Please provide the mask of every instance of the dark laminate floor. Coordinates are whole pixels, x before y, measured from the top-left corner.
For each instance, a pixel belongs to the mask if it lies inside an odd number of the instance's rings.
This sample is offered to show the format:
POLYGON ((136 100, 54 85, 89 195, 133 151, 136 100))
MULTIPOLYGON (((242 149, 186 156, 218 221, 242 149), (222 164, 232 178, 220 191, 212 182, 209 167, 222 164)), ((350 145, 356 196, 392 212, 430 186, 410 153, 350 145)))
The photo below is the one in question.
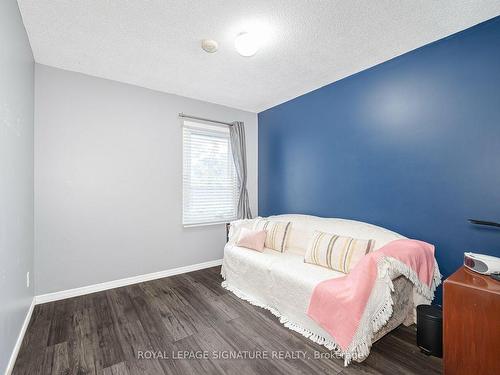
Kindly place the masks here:
POLYGON ((415 331, 411 328, 400 327, 373 345, 370 357, 361 364, 354 363, 344 369, 341 359, 315 359, 315 353, 329 353, 326 349, 285 328, 268 311, 252 306, 220 287, 219 267, 213 268, 36 306, 12 374, 103 374, 107 375, 136 374, 313 374, 318 373, 341 374, 435 374, 441 372, 441 360, 421 354, 415 344, 415 331), (295 354, 301 358, 265 359, 219 359, 214 356, 236 354, 238 350, 241 356, 255 355, 270 356, 305 351, 308 358, 303 358, 303 354, 295 354), (139 359, 140 353, 170 357, 167 359, 139 359), (171 358, 196 355, 207 355, 210 359, 181 359, 171 358))

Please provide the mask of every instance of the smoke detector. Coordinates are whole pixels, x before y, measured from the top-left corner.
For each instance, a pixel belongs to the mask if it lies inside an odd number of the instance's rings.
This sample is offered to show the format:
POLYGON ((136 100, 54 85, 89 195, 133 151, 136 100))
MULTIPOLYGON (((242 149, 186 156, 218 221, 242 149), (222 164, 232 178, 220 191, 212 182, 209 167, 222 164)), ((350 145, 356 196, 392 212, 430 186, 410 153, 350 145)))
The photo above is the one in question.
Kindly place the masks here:
POLYGON ((204 39, 203 41, 202 39, 201 45, 202 49, 208 53, 215 53, 218 49, 218 44, 215 40, 209 39, 204 39))

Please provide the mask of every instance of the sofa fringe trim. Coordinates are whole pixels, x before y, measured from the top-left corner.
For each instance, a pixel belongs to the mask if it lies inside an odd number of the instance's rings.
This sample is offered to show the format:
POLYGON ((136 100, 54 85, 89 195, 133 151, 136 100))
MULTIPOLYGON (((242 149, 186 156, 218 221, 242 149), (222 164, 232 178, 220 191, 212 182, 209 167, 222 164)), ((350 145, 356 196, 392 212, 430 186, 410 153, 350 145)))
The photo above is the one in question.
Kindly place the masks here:
MULTIPOLYGON (((360 362, 369 355, 373 337, 388 321, 393 313, 393 302, 391 293, 394 289, 389 270, 396 271, 407 278, 414 286, 417 293, 421 295, 430 302, 433 300, 435 291, 437 287, 441 282, 441 276, 436 260, 434 270, 433 281, 430 287, 421 282, 416 273, 409 267, 396 259, 389 257, 384 257, 379 260, 378 265, 378 277, 384 280, 383 285, 384 290, 381 293, 384 297, 383 301, 375 312, 371 317, 365 311, 352 342, 345 351, 333 340, 328 339, 323 336, 316 334, 305 328, 291 321, 277 310, 247 295, 238 289, 228 284, 223 265, 221 269, 221 275, 224 280, 221 285, 225 289, 230 291, 239 298, 248 302, 253 305, 267 310, 277 317, 284 326, 300 334, 314 342, 325 347, 334 352, 337 357, 344 359, 344 366, 348 366, 352 360, 360 362)), ((374 294, 372 290, 367 306, 374 294)))
POLYGON ((341 354, 341 350, 339 346, 333 341, 329 340, 324 337, 314 333, 289 320, 286 316, 283 315, 277 310, 272 307, 262 303, 253 298, 248 296, 235 287, 229 285, 226 281, 221 282, 222 287, 236 295, 239 298, 246 301, 255 306, 265 309, 269 311, 278 318, 280 322, 286 327, 300 334, 314 342, 324 346, 331 350, 335 351, 335 353, 341 354))

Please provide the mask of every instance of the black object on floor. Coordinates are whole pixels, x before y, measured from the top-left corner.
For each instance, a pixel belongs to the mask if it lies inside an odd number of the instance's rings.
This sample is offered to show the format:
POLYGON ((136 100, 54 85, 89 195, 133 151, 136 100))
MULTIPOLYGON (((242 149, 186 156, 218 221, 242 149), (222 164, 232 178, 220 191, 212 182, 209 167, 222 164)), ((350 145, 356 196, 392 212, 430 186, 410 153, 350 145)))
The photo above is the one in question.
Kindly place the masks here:
POLYGON ((442 334, 442 309, 440 306, 430 305, 418 305, 416 311, 417 309, 417 344, 423 353, 441 358, 443 353, 442 334))

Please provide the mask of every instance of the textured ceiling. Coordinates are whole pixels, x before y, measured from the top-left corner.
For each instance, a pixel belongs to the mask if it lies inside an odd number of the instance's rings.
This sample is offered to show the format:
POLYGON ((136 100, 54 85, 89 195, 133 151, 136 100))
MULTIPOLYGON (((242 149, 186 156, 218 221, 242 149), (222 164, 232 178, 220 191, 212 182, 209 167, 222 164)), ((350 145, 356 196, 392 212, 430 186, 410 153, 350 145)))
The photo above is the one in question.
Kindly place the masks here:
POLYGON ((18 0, 36 61, 43 64, 251 111, 258 112, 476 24, 500 14, 500 0, 379 0, 375 1, 279 0, 78 0, 18 0), (234 48, 234 37, 241 31, 255 31, 262 33, 263 46, 255 56, 248 58, 239 56, 234 48), (202 38, 213 38, 219 42, 219 52, 207 55, 199 46, 202 38))

